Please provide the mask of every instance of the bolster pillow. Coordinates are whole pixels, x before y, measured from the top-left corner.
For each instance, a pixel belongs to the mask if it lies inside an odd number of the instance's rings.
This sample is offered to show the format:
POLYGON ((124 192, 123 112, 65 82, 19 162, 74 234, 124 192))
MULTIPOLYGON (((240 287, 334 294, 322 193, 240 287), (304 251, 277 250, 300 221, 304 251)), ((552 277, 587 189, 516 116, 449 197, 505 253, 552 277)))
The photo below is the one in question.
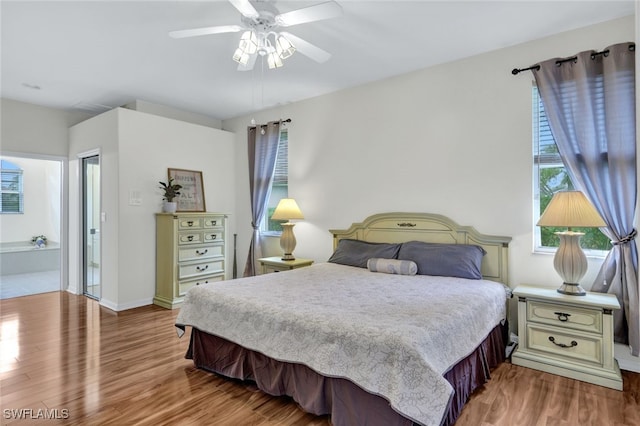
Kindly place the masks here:
POLYGON ((372 258, 367 261, 367 268, 372 272, 377 272, 401 275, 416 275, 418 268, 415 262, 408 260, 403 260, 379 258, 372 258))

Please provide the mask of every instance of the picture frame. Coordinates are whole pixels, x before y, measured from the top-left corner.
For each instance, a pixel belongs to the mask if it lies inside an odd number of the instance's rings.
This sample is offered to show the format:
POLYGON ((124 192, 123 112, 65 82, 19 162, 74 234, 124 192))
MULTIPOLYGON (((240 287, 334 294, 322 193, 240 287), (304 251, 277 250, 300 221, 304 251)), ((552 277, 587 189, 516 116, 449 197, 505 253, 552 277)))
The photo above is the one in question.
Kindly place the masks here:
POLYGON ((174 179, 174 183, 181 185, 180 194, 176 199, 178 212, 205 212, 206 210, 202 172, 198 171, 170 168, 169 167, 168 172, 169 179, 174 179))

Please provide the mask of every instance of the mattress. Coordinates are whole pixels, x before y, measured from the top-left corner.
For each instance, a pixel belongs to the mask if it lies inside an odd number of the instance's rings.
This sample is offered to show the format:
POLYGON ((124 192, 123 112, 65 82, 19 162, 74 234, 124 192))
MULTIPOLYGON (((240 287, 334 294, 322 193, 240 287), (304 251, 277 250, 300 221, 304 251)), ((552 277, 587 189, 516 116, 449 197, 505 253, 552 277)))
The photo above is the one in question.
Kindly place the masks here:
POLYGON ((277 274, 272 274, 198 286, 188 292, 176 322, 180 334, 188 326, 229 341, 278 361, 303 365, 325 377, 346 379, 367 392, 383 397, 397 413, 419 424, 440 425, 454 394, 452 386, 444 377, 445 373, 476 350, 498 324, 505 320, 507 289, 501 284, 492 281, 418 275, 406 276, 371 272, 366 269, 327 263, 277 274))

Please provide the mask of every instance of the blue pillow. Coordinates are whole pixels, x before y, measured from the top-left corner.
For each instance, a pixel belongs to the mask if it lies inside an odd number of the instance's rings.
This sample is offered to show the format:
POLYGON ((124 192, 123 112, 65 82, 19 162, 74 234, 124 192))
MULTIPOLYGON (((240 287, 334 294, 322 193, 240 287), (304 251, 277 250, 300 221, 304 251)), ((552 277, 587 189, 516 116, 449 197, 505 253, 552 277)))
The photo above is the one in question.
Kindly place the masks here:
POLYGON ((418 265, 418 275, 427 275, 456 277, 472 279, 482 279, 481 268, 482 259, 486 252, 482 247, 475 245, 428 243, 416 241, 412 241, 402 244, 398 254, 398 260, 412 260, 418 265))
POLYGON ((350 239, 341 239, 338 243, 335 251, 328 261, 328 262, 364 268, 367 268, 367 261, 372 258, 396 259, 401 245, 393 243, 375 243, 350 239))

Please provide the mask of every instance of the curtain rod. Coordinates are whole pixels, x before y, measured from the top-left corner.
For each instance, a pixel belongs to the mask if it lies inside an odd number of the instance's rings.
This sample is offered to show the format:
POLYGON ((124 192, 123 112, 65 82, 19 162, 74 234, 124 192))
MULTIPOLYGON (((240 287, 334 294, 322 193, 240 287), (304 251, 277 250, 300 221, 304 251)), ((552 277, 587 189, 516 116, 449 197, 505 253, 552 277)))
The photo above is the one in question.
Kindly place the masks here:
MULTIPOLYGON (((282 123, 290 123, 291 121, 291 119, 289 118, 282 120, 279 121, 282 123)), ((248 127, 250 128, 255 128, 259 126, 264 126, 267 124, 262 124, 258 125, 254 125, 248 127)))
MULTIPOLYGON (((537 64, 526 68, 514 68, 511 72, 514 76, 521 72, 535 69, 536 71, 540 70, 540 66, 541 65, 537 64)), ((555 65, 560 65, 566 62, 577 61, 577 56, 555 61, 555 65)), ((595 59, 597 56, 601 55, 608 56, 610 50, 606 49, 606 50, 600 52, 596 52, 591 54, 591 60, 595 59)), ((635 51, 635 44, 629 44, 629 51, 635 51)))

